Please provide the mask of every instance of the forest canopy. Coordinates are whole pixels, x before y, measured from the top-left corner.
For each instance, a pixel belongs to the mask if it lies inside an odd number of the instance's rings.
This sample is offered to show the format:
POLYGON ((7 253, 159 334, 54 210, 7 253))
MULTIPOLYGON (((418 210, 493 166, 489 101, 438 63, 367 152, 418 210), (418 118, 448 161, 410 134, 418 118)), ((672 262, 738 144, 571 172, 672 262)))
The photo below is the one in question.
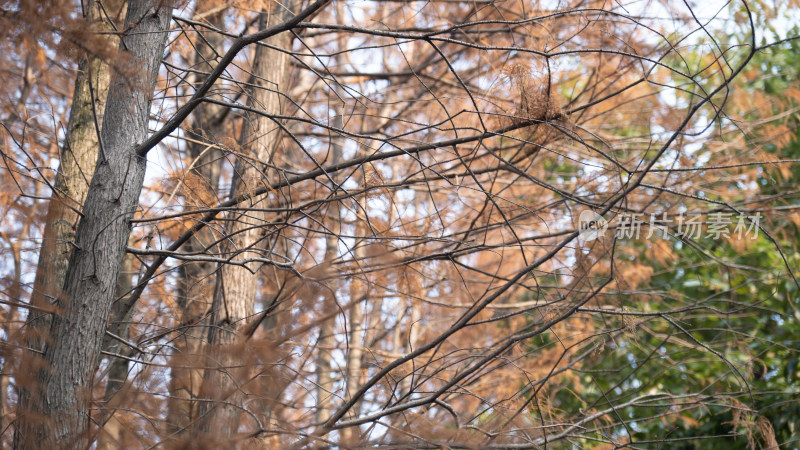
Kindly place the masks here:
POLYGON ((0 337, 0 446, 16 448, 731 448, 800 448, 800 211, 800 26, 797 1, 379 0, 6 0, 0 2, 0 58, 4 59, 0 103, 0 337))

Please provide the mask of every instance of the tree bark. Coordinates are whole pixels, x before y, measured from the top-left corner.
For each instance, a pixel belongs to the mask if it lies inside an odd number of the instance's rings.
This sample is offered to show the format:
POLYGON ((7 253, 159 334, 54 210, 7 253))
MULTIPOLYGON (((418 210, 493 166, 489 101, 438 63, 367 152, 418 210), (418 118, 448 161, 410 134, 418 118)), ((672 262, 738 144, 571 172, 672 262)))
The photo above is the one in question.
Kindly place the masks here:
POLYGON ((38 372, 40 388, 25 399, 20 398, 18 427, 14 442, 18 448, 66 447, 83 448, 88 447, 88 403, 91 395, 92 381, 113 301, 117 281, 131 228, 129 220, 136 210, 146 168, 146 159, 136 154, 135 147, 146 139, 152 95, 168 32, 172 9, 171 1, 153 0, 138 0, 129 2, 120 50, 129 57, 129 65, 115 72, 109 93, 101 132, 100 153, 77 230, 74 249, 69 260, 63 291, 58 293, 57 310, 51 328, 52 342, 45 344, 44 359, 48 367, 38 372))
MULTIPOLYGON (((129 360, 125 358, 133 355, 133 349, 129 346, 112 337, 106 336, 104 346, 109 353, 120 355, 123 357, 110 357, 107 383, 104 397, 105 409, 102 419, 102 430, 98 438, 98 450, 112 450, 120 447, 123 428, 122 424, 115 415, 117 408, 125 397, 123 389, 126 383, 129 369, 129 360)), ((134 273, 134 257, 128 253, 124 258, 116 289, 116 300, 112 308, 112 320, 109 328, 111 333, 127 341, 129 337, 130 320, 134 309, 129 299, 129 295, 134 285, 133 281, 134 273)))
MULTIPOLYGON (((201 355, 208 332, 206 325, 214 294, 216 264, 209 262, 183 262, 179 270, 177 301, 180 310, 179 335, 175 340, 175 352, 172 356, 167 419, 167 431, 175 438, 182 439, 191 429, 191 425, 197 418, 197 404, 195 400, 199 395, 204 373, 201 355)), ((193 179, 186 196, 187 211, 197 207, 208 207, 216 204, 216 194, 219 184, 222 156, 218 147, 219 137, 223 135, 228 127, 224 122, 228 109, 216 104, 202 104, 193 112, 193 126, 185 132, 194 142, 188 143, 188 155, 191 159, 191 169, 187 175, 193 179)), ((209 72, 213 69, 215 60, 222 45, 223 36, 219 33, 206 33, 194 43, 197 50, 193 66, 199 70, 209 72)), ((203 252, 213 252, 212 244, 216 239, 211 228, 204 228, 201 232, 194 235, 184 246, 186 253, 203 252)), ((217 7, 218 12, 205 16, 210 26, 224 30, 224 13, 217 7)), ((216 7, 214 0, 199 0, 196 6, 196 13, 201 14, 216 7)))
MULTIPOLYGON (((317 400, 316 423, 323 424, 331 417, 331 408, 334 386, 332 372, 332 350, 336 345, 334 332, 335 328, 336 316, 331 316, 336 310, 336 286, 331 286, 323 299, 322 316, 327 318, 320 325, 320 333, 318 341, 317 372, 317 400)), ((324 258, 326 264, 330 264, 338 257, 338 251, 341 217, 338 203, 332 203, 328 212, 329 218, 328 224, 330 234, 326 235, 326 246, 324 258)), ((338 136, 331 141, 331 164, 337 164, 341 162, 343 149, 342 138, 338 136)), ((343 116, 338 112, 333 121, 333 127, 341 129, 343 126, 343 116)), ((334 182, 338 182, 338 177, 334 174, 334 182)), ((336 191, 337 187, 332 185, 332 192, 336 191)))
MULTIPOLYGON (((35 307, 47 310, 52 308, 61 291, 66 274, 69 257, 72 253, 75 231, 97 160, 99 139, 96 130, 102 127, 103 118, 110 81, 109 67, 99 56, 80 59, 64 145, 61 151, 60 162, 48 208, 40 253, 30 303, 35 307)), ((30 348, 42 351, 52 316, 32 309, 26 319, 26 343, 30 348)), ((96 9, 95 2, 91 1, 88 7, 90 22, 101 16, 96 9)), ((111 26, 102 26, 102 30, 110 30, 111 26)))
MULTIPOLYGON (((334 396, 334 383, 332 361, 332 350, 336 347, 335 330, 336 318, 334 314, 337 307, 336 296, 337 286, 329 286, 323 300, 322 311, 323 321, 320 325, 316 365, 317 383, 317 405, 315 421, 320 425, 324 424, 331 417, 332 403, 334 396)), ((341 212, 339 202, 332 203, 328 212, 329 233, 326 237, 326 246, 324 259, 326 264, 332 264, 338 255, 339 237, 341 230, 341 212)), ((340 135, 332 136, 330 164, 339 164, 343 159, 344 138, 340 135)), ((344 109, 346 105, 342 104, 340 110, 335 112, 332 124, 336 129, 344 129, 344 109)), ((335 12, 337 20, 345 22, 342 3, 335 3, 335 12)), ((337 40, 337 48, 345 48, 346 42, 344 36, 339 36, 337 40)), ((337 55, 334 59, 334 66, 339 67, 344 59, 344 55, 337 55)), ((339 99, 344 98, 344 93, 340 86, 335 86, 335 94, 339 99)), ((332 175, 334 183, 339 183, 341 176, 336 173, 332 175)), ((333 196, 337 190, 338 186, 334 185, 330 187, 333 196)))
MULTIPOLYGON (((29 375, 37 372, 43 365, 41 354, 47 341, 52 315, 43 311, 52 311, 63 286, 69 258, 72 252, 76 228, 97 160, 99 141, 97 131, 101 128, 111 76, 108 64, 99 56, 88 56, 80 59, 73 89, 73 96, 68 124, 46 217, 42 243, 30 303, 33 307, 27 314, 23 338, 26 346, 30 351, 24 352, 16 379, 18 383, 20 403, 25 403, 33 390, 38 389, 38 379, 29 375)), ((94 1, 88 1, 86 20, 105 32, 112 29, 108 22, 97 19, 102 16, 94 1)), ((109 12, 122 8, 108 8, 109 12)), ((109 37, 109 44, 117 38, 109 37)))
MULTIPOLYGON (((223 265, 220 269, 213 301, 209 343, 212 347, 213 363, 218 365, 219 369, 206 371, 203 392, 208 400, 201 405, 202 429, 206 432, 213 432, 215 438, 224 442, 236 433, 239 427, 243 401, 246 394, 243 387, 249 380, 251 368, 242 363, 242 351, 235 349, 234 344, 243 344, 241 333, 247 326, 248 319, 253 316, 260 264, 252 263, 247 268, 237 265, 223 265)), ((271 119, 249 112, 245 118, 245 127, 241 144, 243 154, 238 157, 234 170, 234 178, 231 188, 232 196, 245 193, 263 185, 265 179, 271 181, 277 171, 268 167, 272 165, 272 158, 280 136, 279 128, 271 119)), ((254 88, 250 91, 249 105, 272 114, 281 114, 281 93, 287 86, 289 66, 289 55, 261 45, 256 48, 252 73, 254 88)), ((267 225, 267 215, 261 211, 232 212, 229 217, 223 254, 235 261, 251 257, 264 257, 262 240, 263 226, 267 225)), ((261 28, 288 20, 287 6, 273 4, 272 13, 261 13, 261 28)), ((265 40, 268 45, 289 50, 292 36, 288 33, 282 33, 265 40)), ((263 209, 269 200, 269 194, 253 197, 250 207, 263 209)))
MULTIPOLYGON (((360 279, 358 275, 351 280, 350 293, 350 298, 355 299, 351 307, 348 322, 349 328, 345 383, 345 399, 349 401, 361 386, 362 372, 362 366, 366 333, 364 325, 364 304, 368 297, 369 286, 366 280, 367 274, 362 272, 360 279)), ((358 200, 355 235, 360 237, 368 234, 367 219, 368 221, 366 194, 363 194, 358 200)), ((358 426, 341 429, 342 445, 349 446, 357 445, 360 438, 360 430, 358 426)), ((366 243, 364 239, 358 239, 355 244, 355 258, 357 264, 363 264, 366 256, 366 243)), ((366 187, 367 181, 366 172, 361 167, 362 185, 366 187)), ((350 412, 353 415, 358 416, 358 405, 354 405, 350 412)))

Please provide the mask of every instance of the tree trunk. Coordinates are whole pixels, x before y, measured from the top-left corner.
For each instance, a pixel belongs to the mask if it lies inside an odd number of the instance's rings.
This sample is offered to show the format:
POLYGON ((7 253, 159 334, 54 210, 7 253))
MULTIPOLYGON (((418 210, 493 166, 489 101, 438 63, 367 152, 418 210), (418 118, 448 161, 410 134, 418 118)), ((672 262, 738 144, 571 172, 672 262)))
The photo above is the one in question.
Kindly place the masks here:
MULTIPOLYGON (((98 438, 98 450, 121 448, 123 426, 115 415, 117 408, 125 397, 123 389, 127 380, 129 368, 129 360, 125 358, 133 355, 133 349, 129 346, 112 337, 106 336, 104 346, 109 353, 120 355, 123 357, 110 357, 107 383, 104 397, 105 409, 102 415, 102 430, 98 438)), ((117 283, 116 300, 112 308, 112 320, 109 328, 111 333, 127 341, 129 337, 129 324, 134 309, 132 304, 129 300, 133 285, 134 269, 134 256, 129 254, 124 257, 122 268, 117 283)))
MULTIPOLYGON (((5 432, 6 421, 10 419, 10 410, 6 396, 9 388, 10 366, 12 352, 10 346, 3 345, 0 349, 0 353, 3 363, 0 372, 0 447, 4 443, 2 442, 5 432)), ((14 302, 21 302, 22 292, 22 262, 19 241, 15 242, 9 241, 9 245, 11 249, 11 256, 13 260, 14 271, 13 279, 7 296, 14 302)), ((7 340, 11 333, 11 327, 15 320, 17 311, 17 307, 8 304, 8 309, 2 320, 4 320, 2 329, 7 340)), ((22 236, 25 236, 29 227, 29 221, 24 228, 22 236)))
MULTIPOLYGON (((41 353, 47 340, 52 316, 44 311, 52 310, 62 288, 80 214, 97 161, 99 139, 97 132, 102 126, 110 80, 109 66, 99 56, 90 56, 79 61, 66 135, 46 217, 42 243, 30 303, 35 308, 28 311, 24 332, 24 343, 32 352, 24 352, 18 373, 29 376, 17 376, 20 403, 24 403, 32 390, 37 389, 38 379, 30 376, 42 366, 41 353)), ((109 23, 98 19, 102 15, 94 1, 89 1, 87 7, 87 20, 99 24, 102 31, 111 30, 109 23)), ((109 12, 121 8, 108 8, 109 12)))
MULTIPOLYGON (((51 309, 59 295, 65 278, 69 257, 72 252, 76 226, 97 163, 98 141, 97 129, 102 127, 103 118, 110 80, 109 66, 99 56, 80 59, 64 145, 61 150, 60 163, 48 209, 40 254, 30 303, 35 307, 47 310, 51 309)), ((31 310, 26 319, 26 344, 31 348, 42 351, 51 320, 51 315, 31 310)), ((102 16, 95 6, 95 2, 91 1, 88 8, 89 14, 88 19, 93 21, 102 16)), ((110 30, 111 26, 105 25, 102 30, 110 30)))
MULTIPOLYGON (((363 350, 365 345, 366 331, 364 324, 364 303, 368 297, 369 286, 366 280, 367 274, 363 272, 360 276, 356 275, 351 282, 350 291, 350 298, 354 300, 350 310, 348 321, 349 330, 348 343, 349 350, 347 355, 345 397, 348 402, 361 387, 363 350)), ((363 194, 358 201, 355 234, 359 238, 367 235, 369 229, 367 225, 368 220, 366 194, 363 194)), ((360 428, 356 426, 342 429, 342 444, 346 446, 357 445, 360 438, 360 428)), ((355 254, 356 264, 364 264, 367 244, 364 239, 357 239, 355 246, 355 254)), ((361 170, 362 178, 362 186, 366 188, 367 182, 366 174, 362 166, 361 170)), ((358 406, 354 405, 350 414, 358 415, 358 406)))
MULTIPOLYGON (((248 267, 226 264, 220 268, 212 308, 212 325, 209 332, 209 343, 213 346, 211 354, 219 369, 206 371, 203 392, 208 401, 201 405, 202 423, 201 428, 223 442, 236 433, 239 427, 245 386, 250 376, 250 367, 243 363, 242 355, 232 344, 244 344, 240 331, 246 328, 248 318, 253 316, 260 263, 249 263, 248 267)), ((241 145, 243 154, 237 159, 231 191, 233 197, 263 185, 263 179, 272 180, 277 172, 269 167, 280 135, 278 127, 271 119, 248 112, 245 118, 245 125, 241 145)), ((248 104, 252 107, 274 114, 281 114, 281 91, 286 89, 290 60, 286 53, 276 51, 262 45, 256 48, 252 73, 255 87, 251 91, 248 104)), ((229 216, 223 255, 235 261, 253 257, 264 257, 262 237, 267 218, 264 212, 248 211, 244 213, 232 212, 229 216)), ((264 26, 280 23, 288 17, 286 6, 274 5, 271 14, 262 13, 260 23, 264 26)), ((288 33, 282 33, 266 40, 267 44, 280 48, 289 49, 292 36, 288 33)), ((268 194, 253 198, 250 207, 263 209, 269 198, 268 194)))
MULTIPOLYGON (((331 416, 334 387, 332 360, 332 352, 336 345, 335 332, 336 317, 334 314, 337 307, 336 296, 337 286, 329 286, 323 300, 322 311, 323 321, 320 325, 316 366, 317 382, 317 395, 316 424, 323 425, 331 416)), ((339 237, 341 230, 341 217, 340 204, 336 202, 329 207, 327 222, 330 234, 326 235, 325 263, 332 264, 338 255, 339 237)), ((343 159, 343 150, 344 138, 340 135, 332 136, 330 164, 339 164, 343 159)), ((344 129, 344 109, 347 104, 342 104, 340 110, 336 111, 332 124, 336 129, 344 129)), ((343 4, 336 2, 335 9, 337 20, 344 22, 343 4)), ((344 59, 344 55, 336 55, 333 66, 339 67, 344 59)), ((345 36, 339 36, 337 40, 337 48, 345 48, 345 36)), ((335 93, 337 98, 346 98, 340 86, 335 86, 335 93)), ((337 173, 332 174, 334 183, 339 183, 341 176, 337 173)), ((331 186, 333 196, 337 192, 338 186, 331 186)))
MULTIPOLYGON (((204 373, 201 355, 208 332, 206 327, 208 314, 213 300, 215 280, 214 273, 216 265, 210 262, 185 262, 180 265, 178 283, 177 302, 180 309, 179 334, 174 341, 175 351, 171 360, 167 422, 167 431, 174 437, 182 439, 197 418, 197 406, 195 399, 199 396, 204 373)), ((191 159, 191 169, 186 177, 193 179, 185 194, 187 210, 215 205, 221 169, 221 152, 218 148, 219 137, 226 133, 227 125, 223 122, 229 109, 213 104, 202 104, 193 112, 193 125, 186 133, 194 142, 188 142, 188 155, 191 159)), ((197 49, 193 66, 200 70, 210 72, 222 43, 223 36, 219 33, 208 33, 194 43, 197 49)), ((216 238, 211 228, 204 228, 201 232, 194 235, 184 246, 186 253, 213 251, 210 247, 216 238)), ((224 13, 220 10, 205 17, 209 24, 215 28, 224 29, 224 13)), ((199 0, 196 6, 196 15, 212 9, 216 2, 209 0, 199 0)))
MULTIPOLYGON (((316 371, 317 375, 317 400, 316 423, 323 424, 331 417, 331 408, 334 386, 332 372, 332 351, 336 345, 334 332, 335 328, 336 317, 331 315, 336 311, 336 287, 331 285, 323 300, 322 316, 326 318, 320 325, 319 346, 316 371)), ((329 219, 327 223, 329 228, 329 233, 326 237, 326 246, 324 259, 326 264, 331 264, 338 257, 338 251, 341 217, 338 203, 332 203, 328 212, 329 219)), ((332 156, 331 164, 337 164, 341 162, 343 149, 342 138, 337 136, 333 138, 331 145, 332 156)), ((333 127, 341 129, 343 126, 343 118, 341 114, 337 113, 333 121, 333 127)), ((338 182, 338 177, 334 174, 334 182, 338 182)), ((337 187, 332 185, 332 192, 336 191, 337 187)))
POLYGON ((152 95, 168 32, 172 9, 171 1, 151 0, 136 0, 129 3, 122 39, 121 51, 128 56, 128 65, 115 72, 108 97, 101 134, 100 154, 89 189, 66 274, 63 292, 58 293, 57 310, 51 328, 52 342, 45 344, 44 359, 48 367, 39 372, 40 389, 24 399, 20 398, 18 426, 15 443, 19 448, 65 447, 84 448, 88 446, 88 404, 98 357, 111 310, 117 281, 131 228, 129 221, 137 208, 146 166, 146 159, 135 152, 136 145, 146 139, 152 95))

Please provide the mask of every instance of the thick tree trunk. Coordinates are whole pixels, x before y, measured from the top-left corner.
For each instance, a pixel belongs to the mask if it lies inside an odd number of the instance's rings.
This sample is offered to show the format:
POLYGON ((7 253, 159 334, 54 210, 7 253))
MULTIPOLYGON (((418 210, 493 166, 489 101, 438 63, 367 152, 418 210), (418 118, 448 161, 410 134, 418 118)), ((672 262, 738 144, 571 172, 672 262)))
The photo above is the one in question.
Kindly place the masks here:
POLYGON ((88 403, 91 395, 92 379, 108 321, 127 241, 131 230, 129 220, 136 210, 144 178, 146 159, 136 154, 135 146, 145 140, 153 91, 168 32, 172 9, 171 1, 153 0, 136 0, 129 3, 120 51, 129 56, 129 65, 115 72, 109 92, 101 134, 100 154, 87 196, 83 213, 76 233, 75 248, 69 260, 63 292, 58 293, 57 311, 51 327, 52 341, 45 346, 44 359, 48 366, 39 372, 40 387, 33 395, 20 400, 18 426, 14 443, 20 448, 54 448, 63 447, 84 448, 88 446, 88 403))
MULTIPOLYGON (((72 252, 75 232, 79 217, 97 161, 99 139, 96 131, 102 124, 110 80, 109 66, 99 57, 81 58, 75 83, 72 103, 64 146, 61 150, 60 163, 48 209, 40 254, 30 302, 34 307, 49 310, 54 304, 63 286, 69 258, 72 252)), ((51 315, 31 310, 26 319, 26 343, 31 348, 42 351, 51 320, 51 315)), ((88 8, 90 21, 102 16, 95 6, 95 2, 91 1, 88 8)), ((102 30, 110 30, 111 26, 103 26, 102 30)))
MULTIPOLYGON (((100 57, 94 56, 79 60, 68 125, 46 217, 42 243, 30 303, 35 308, 28 311, 24 332, 24 343, 31 351, 23 354, 17 378, 20 403, 25 403, 33 390, 38 389, 38 378, 29 376, 42 366, 41 352, 48 338, 52 315, 42 311, 52 310, 62 288, 80 214, 97 161, 99 142, 97 130, 101 129, 110 81, 109 67, 100 57)), ((87 20, 96 23, 101 30, 112 30, 110 24, 97 18, 103 17, 94 1, 89 1, 87 7, 87 20)), ((108 12, 117 11, 121 9, 109 7, 108 12)))
MULTIPOLYGON (((133 349, 118 339, 106 335, 104 348, 110 353, 119 355, 122 357, 110 357, 107 383, 104 398, 105 410, 102 419, 102 430, 98 438, 98 450, 109 450, 120 448, 123 428, 122 424, 115 415, 117 408, 125 397, 123 389, 127 381, 129 366, 129 360, 125 358, 133 355, 133 349)), ((133 281, 134 273, 134 257, 128 253, 124 258, 117 284, 116 300, 112 308, 112 320, 109 328, 111 333, 120 338, 127 341, 129 337, 129 324, 134 309, 129 299, 129 295, 134 285, 133 281)))
MULTIPOLYGON (((246 365, 240 348, 237 352, 233 344, 243 344, 240 332, 247 327, 247 320, 253 316, 260 263, 251 263, 246 266, 227 264, 220 268, 212 308, 212 322, 209 333, 209 342, 212 347, 211 356, 220 369, 206 371, 203 389, 204 396, 209 400, 201 405, 202 422, 201 427, 205 432, 213 433, 215 438, 225 441, 236 433, 239 427, 245 391, 252 369, 246 365)), ((265 179, 270 181, 275 175, 274 169, 268 169, 280 135, 278 127, 270 118, 248 113, 241 144, 243 153, 237 160, 231 194, 240 195, 263 185, 265 179)), ((272 114, 281 114, 281 91, 286 89, 289 67, 289 55, 259 45, 255 52, 253 74, 254 87, 250 93, 249 105, 272 114)), ((225 255, 234 261, 255 257, 264 257, 262 238, 267 219, 265 213, 256 211, 230 213, 226 233, 229 237, 224 244, 225 255)), ((262 27, 279 23, 288 18, 287 6, 275 4, 271 14, 262 13, 262 27)), ((282 33, 266 40, 267 44, 288 50, 292 39, 290 33, 282 33)), ((251 204, 252 208, 265 208, 268 201, 268 194, 253 198, 251 204)))
MULTIPOLYGON (((167 431, 174 437, 181 439, 191 430, 191 425, 197 418, 197 404, 195 400, 199 395, 204 373, 201 355, 208 335, 207 318, 213 300, 216 264, 209 262, 184 262, 180 267, 178 285, 177 302, 180 309, 179 334, 174 341, 175 351, 171 361, 167 423, 167 431)), ((216 193, 218 189, 222 157, 218 146, 219 138, 226 133, 228 126, 223 122, 229 109, 213 104, 203 104, 193 112, 193 126, 186 133, 195 142, 189 142, 188 147, 191 169, 187 175, 191 182, 185 184, 187 210, 212 206, 216 203, 216 193)), ((218 33, 206 33, 194 43, 197 50, 193 67, 209 73, 214 67, 213 62, 221 49, 223 36, 218 33)), ((210 228, 204 228, 201 232, 193 236, 184 246, 186 253, 213 251, 212 243, 217 239, 210 228)), ((196 14, 202 14, 210 10, 218 10, 218 12, 204 16, 211 26, 224 30, 224 15, 213 0, 199 0, 196 5, 196 14)))

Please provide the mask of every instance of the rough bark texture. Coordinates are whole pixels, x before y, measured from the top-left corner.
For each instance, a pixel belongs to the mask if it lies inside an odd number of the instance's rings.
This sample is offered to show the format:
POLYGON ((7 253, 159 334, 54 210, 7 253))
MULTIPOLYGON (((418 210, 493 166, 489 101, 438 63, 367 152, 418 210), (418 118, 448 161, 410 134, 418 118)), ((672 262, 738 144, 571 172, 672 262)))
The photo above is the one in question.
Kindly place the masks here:
POLYGON ((91 394, 92 380, 109 317, 127 241, 131 230, 129 220, 136 210, 145 172, 146 160, 135 153, 135 146, 146 139, 151 100, 157 73, 164 49, 172 10, 171 1, 141 0, 129 2, 121 49, 129 58, 129 65, 114 74, 109 92, 101 134, 101 150, 76 235, 75 248, 69 260, 63 291, 58 295, 57 310, 51 328, 52 341, 45 346, 44 359, 49 367, 39 372, 40 388, 27 398, 20 400, 20 414, 15 442, 19 448, 85 448, 88 444, 88 402, 91 394))
MULTIPOLYGON (((40 253, 30 303, 35 308, 28 311, 24 332, 25 346, 35 351, 23 353, 19 374, 30 374, 42 367, 41 353, 48 338, 52 315, 42 311, 52 310, 63 286, 69 258, 72 252, 75 233, 80 214, 97 161, 99 142, 97 130, 101 128, 110 81, 110 68, 99 56, 81 58, 79 62, 66 134, 48 208, 40 253)), ((38 380, 34 377, 18 376, 20 403, 24 403, 32 391, 38 388, 38 380)), ((102 16, 93 0, 87 3, 87 19, 96 23, 101 30, 111 30, 109 23, 96 19, 102 16)))
MULTIPOLYGON (((98 450, 121 448, 123 426, 115 415, 117 409, 125 397, 124 390, 128 375, 129 367, 129 360, 125 358, 133 355, 133 349, 119 340, 106 335, 104 348, 110 353, 118 355, 122 357, 110 357, 107 382, 104 398, 104 414, 102 414, 103 425, 102 430, 98 438, 98 450)), ((129 324, 134 309, 129 295, 134 285, 133 281, 134 273, 134 255, 127 254, 124 258, 117 284, 116 293, 116 299, 112 307, 110 332, 124 340, 129 340, 129 324)))
MULTIPOLYGON (((250 263, 247 268, 237 265, 222 265, 218 278, 212 308, 212 325, 209 332, 209 342, 212 347, 213 363, 218 365, 219 369, 206 371, 203 392, 206 397, 215 401, 203 403, 201 410, 203 418, 202 429, 207 432, 213 432, 216 438, 224 441, 237 432, 240 422, 242 401, 246 394, 242 387, 249 380, 250 370, 234 349, 233 344, 242 343, 240 332, 247 326, 247 319, 253 316, 260 263, 250 263)), ((232 188, 232 195, 243 194, 263 185, 263 179, 271 181, 276 172, 268 168, 280 134, 278 126, 269 118, 248 113, 242 140, 242 153, 237 160, 232 188)), ((282 100, 278 92, 286 89, 289 67, 289 58, 287 54, 270 49, 265 46, 257 46, 255 53, 253 71, 253 82, 256 86, 250 93, 248 105, 273 114, 280 114, 282 100)), ((231 213, 226 231, 225 255, 235 261, 255 257, 265 257, 264 246, 261 240, 268 218, 262 211, 246 211, 231 213)), ((277 24, 288 18, 285 6, 275 5, 272 14, 262 13, 262 27, 277 24)), ((280 48, 289 48, 291 41, 290 33, 283 33, 266 40, 268 44, 280 48)), ((254 197, 249 206, 256 208, 265 208, 268 201, 268 195, 254 197)))
MULTIPOLYGON (((216 265, 210 262, 185 262, 180 266, 177 299, 180 315, 179 336, 174 340, 175 350, 171 363, 167 423, 168 432, 180 439, 191 430, 191 425, 197 418, 197 404, 194 400, 199 396, 204 373, 201 355, 208 334, 207 317, 213 300, 215 280, 214 273, 216 265)), ((224 122, 228 109, 215 104, 203 104, 193 112, 193 124, 185 133, 193 140, 188 143, 188 153, 191 167, 184 187, 187 210, 212 206, 216 203, 216 193, 218 189, 222 158, 218 143, 228 128, 224 122)), ((222 47, 222 35, 218 33, 208 33, 194 42, 197 50, 193 67, 201 71, 208 72, 212 70, 214 61, 222 47)), ((217 0, 199 0, 196 6, 196 13, 204 16, 210 25, 224 30, 223 10, 216 7, 217 0), (205 15, 208 10, 220 12, 205 15)), ((216 239, 211 228, 206 228, 189 240, 183 247, 187 253, 215 251, 212 244, 216 239)))
MULTIPOLYGON (((43 240, 30 302, 33 306, 47 310, 51 308, 62 289, 79 217, 97 161, 98 149, 98 136, 96 131, 102 124, 110 80, 109 66, 97 56, 80 60, 74 87, 73 97, 64 145, 61 151, 60 163, 49 205, 43 235, 43 240)), ((51 315, 31 310, 26 321, 26 340, 29 347, 42 350, 51 320, 51 315)), ((91 1, 88 8, 90 21, 101 15, 91 1)), ((101 29, 111 29, 106 25, 101 29)))

